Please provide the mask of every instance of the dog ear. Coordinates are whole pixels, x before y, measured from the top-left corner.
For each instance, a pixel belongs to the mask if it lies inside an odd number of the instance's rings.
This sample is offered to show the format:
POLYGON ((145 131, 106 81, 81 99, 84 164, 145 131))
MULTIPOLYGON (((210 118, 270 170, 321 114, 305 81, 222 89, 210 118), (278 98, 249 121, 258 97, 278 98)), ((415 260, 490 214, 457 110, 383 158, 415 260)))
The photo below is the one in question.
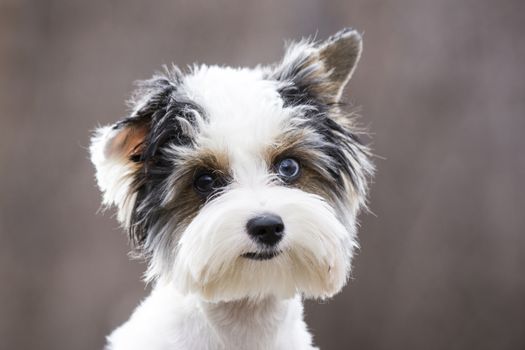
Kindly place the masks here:
POLYGON ((319 59, 323 62, 324 68, 329 74, 330 84, 326 87, 331 91, 326 91, 336 100, 335 102, 339 101, 341 97, 344 88, 354 72, 361 55, 362 49, 362 37, 357 31, 347 29, 337 33, 326 41, 322 45, 319 49, 319 59))
POLYGON ((143 168, 142 151, 145 146, 151 127, 152 121, 156 114, 165 114, 164 108, 174 89, 173 82, 164 77, 155 77, 149 80, 139 82, 137 88, 130 99, 129 104, 132 110, 129 116, 114 124, 98 128, 91 140, 90 152, 92 162, 96 169, 96 177, 98 185, 103 194, 103 204, 109 206, 114 205, 118 206, 118 218, 120 222, 127 226, 135 198, 134 181, 139 170, 143 168))
POLYGON ((115 205, 119 208, 118 216, 120 222, 126 224, 126 203, 132 198, 130 198, 134 175, 139 168, 140 150, 150 127, 146 124, 140 125, 117 123, 113 125, 102 127, 97 129, 91 141, 90 151, 91 155, 91 160, 96 169, 96 177, 98 185, 103 194, 103 204, 108 206, 115 205))
POLYGON ((291 83, 287 90, 296 98, 307 99, 316 99, 326 104, 339 103, 344 88, 351 77, 361 56, 362 46, 362 37, 357 31, 347 28, 337 33, 321 43, 316 43, 306 40, 290 44, 282 61, 277 67, 274 73, 277 79, 286 83, 291 83))

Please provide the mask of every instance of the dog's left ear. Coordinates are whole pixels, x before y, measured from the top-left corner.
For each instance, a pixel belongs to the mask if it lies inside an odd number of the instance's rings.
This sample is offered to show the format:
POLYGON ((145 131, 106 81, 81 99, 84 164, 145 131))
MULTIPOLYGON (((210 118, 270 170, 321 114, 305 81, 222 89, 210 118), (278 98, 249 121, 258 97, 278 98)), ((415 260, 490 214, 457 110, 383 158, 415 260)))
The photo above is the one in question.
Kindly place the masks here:
POLYGON ((317 99, 326 104, 339 103, 344 88, 354 72, 361 55, 362 47, 362 37, 357 31, 347 28, 337 33, 321 43, 313 43, 309 40, 290 44, 282 61, 274 71, 274 76, 281 81, 291 83, 287 91, 297 99, 317 99))

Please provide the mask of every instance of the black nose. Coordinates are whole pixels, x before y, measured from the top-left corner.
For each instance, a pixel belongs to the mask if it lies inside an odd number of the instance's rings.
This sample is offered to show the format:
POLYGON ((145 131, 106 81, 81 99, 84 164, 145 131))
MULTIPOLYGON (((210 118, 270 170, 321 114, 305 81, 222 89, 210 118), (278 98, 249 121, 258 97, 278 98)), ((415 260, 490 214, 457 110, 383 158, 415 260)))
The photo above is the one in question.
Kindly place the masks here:
POLYGON ((277 244, 282 238, 284 234, 284 224, 280 216, 273 214, 263 214, 249 220, 247 224, 247 230, 250 236, 256 241, 260 243, 264 244, 268 246, 273 246, 277 244))

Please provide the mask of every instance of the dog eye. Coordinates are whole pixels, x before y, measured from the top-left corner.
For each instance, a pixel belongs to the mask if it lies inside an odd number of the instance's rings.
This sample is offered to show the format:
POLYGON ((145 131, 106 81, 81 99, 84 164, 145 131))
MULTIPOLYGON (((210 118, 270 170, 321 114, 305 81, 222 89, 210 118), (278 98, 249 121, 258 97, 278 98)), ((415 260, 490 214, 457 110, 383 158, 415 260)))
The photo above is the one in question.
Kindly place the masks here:
POLYGON ((287 182, 295 181, 299 176, 300 172, 300 166, 298 161, 292 158, 286 158, 279 161, 276 166, 277 171, 280 177, 287 182))
POLYGON ((195 190, 201 194, 205 195, 210 193, 215 189, 216 181, 217 183, 216 178, 213 174, 207 173, 201 173, 195 178, 194 182, 194 186, 195 190))
POLYGON ((212 173, 207 172, 205 173, 201 173, 197 175, 193 181, 193 188, 200 194, 206 196, 208 195, 220 187, 224 186, 223 180, 219 177, 212 173))

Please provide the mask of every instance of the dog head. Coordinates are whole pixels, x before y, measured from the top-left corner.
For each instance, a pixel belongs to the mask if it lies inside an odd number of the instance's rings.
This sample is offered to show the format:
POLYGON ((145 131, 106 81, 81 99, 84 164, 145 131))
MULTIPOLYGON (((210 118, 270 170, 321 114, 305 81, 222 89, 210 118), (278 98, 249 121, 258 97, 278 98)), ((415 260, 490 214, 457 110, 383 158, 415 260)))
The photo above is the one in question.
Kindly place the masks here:
POLYGON ((141 81, 130 102, 131 114, 113 125, 99 128, 92 140, 91 153, 104 203, 118 207, 118 219, 128 231, 137 251, 149 260, 147 279, 172 282, 184 293, 195 293, 206 300, 218 301, 269 296, 290 297, 299 292, 308 297, 328 297, 339 291, 346 282, 356 241, 356 214, 365 205, 368 179, 373 171, 368 148, 359 141, 352 114, 343 112, 340 101, 343 88, 352 75, 361 54, 361 36, 354 30, 343 30, 322 43, 303 41, 289 45, 282 61, 274 66, 243 69, 201 65, 183 73, 174 66, 146 81, 141 81))

